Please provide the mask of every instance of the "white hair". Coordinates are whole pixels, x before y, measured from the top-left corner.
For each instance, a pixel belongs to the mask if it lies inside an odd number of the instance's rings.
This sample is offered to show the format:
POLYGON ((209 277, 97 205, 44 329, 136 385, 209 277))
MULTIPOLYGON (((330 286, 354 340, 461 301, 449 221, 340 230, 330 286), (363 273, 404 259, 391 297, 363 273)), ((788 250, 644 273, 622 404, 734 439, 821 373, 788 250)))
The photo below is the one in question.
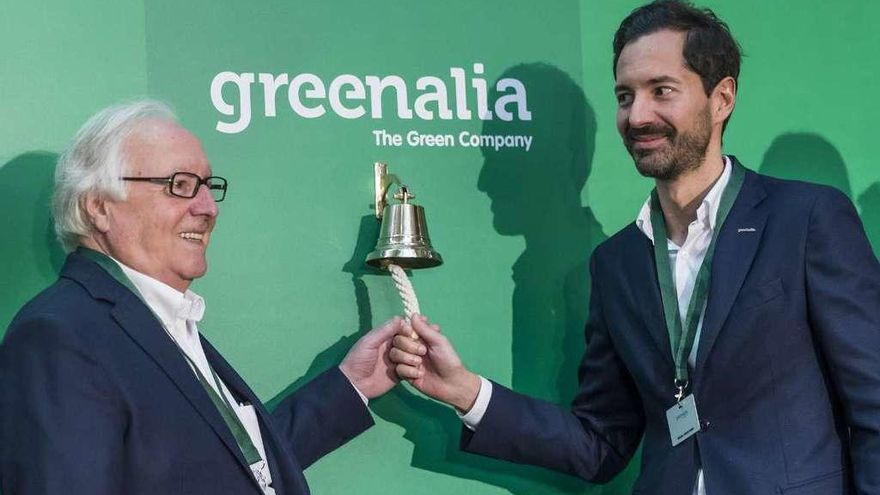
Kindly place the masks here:
POLYGON ((80 128, 67 148, 60 156, 55 172, 55 185, 52 205, 56 234, 66 253, 73 250, 81 243, 81 238, 89 235, 92 230, 92 225, 84 209, 84 200, 89 193, 117 200, 124 200, 127 196, 126 184, 120 179, 129 168, 123 148, 127 138, 146 120, 163 120, 177 123, 177 117, 166 103, 149 99, 143 99, 107 107, 92 117, 80 128))

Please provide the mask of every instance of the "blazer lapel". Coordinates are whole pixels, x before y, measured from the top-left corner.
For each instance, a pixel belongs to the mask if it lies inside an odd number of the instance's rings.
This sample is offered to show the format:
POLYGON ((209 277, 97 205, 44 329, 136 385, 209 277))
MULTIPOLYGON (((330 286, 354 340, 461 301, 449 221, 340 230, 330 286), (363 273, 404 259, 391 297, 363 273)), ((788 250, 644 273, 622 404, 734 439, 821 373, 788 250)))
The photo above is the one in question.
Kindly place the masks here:
POLYGON ((259 487, 232 434, 219 412, 187 363, 180 350, 167 334, 152 312, 137 296, 107 273, 94 262, 73 253, 61 274, 77 281, 85 287, 94 298, 106 300, 114 304, 111 314, 125 332, 152 358, 220 438, 225 446, 236 459, 257 488, 259 487))
MULTIPOLYGON (((756 207, 766 197, 766 193, 760 182, 760 177, 748 170, 741 191, 719 233, 712 268, 709 293, 697 351, 696 370, 703 368, 720 331, 728 317, 732 306, 748 273, 760 243, 766 221, 766 212, 756 207)), ((737 166, 742 166, 733 158, 737 166)), ((699 372, 695 378, 699 381, 699 372)))
POLYGON ((641 315, 647 330, 664 360, 671 368, 673 365, 671 345, 666 327, 661 296, 654 258, 653 245, 650 240, 640 231, 634 227, 638 238, 637 247, 633 256, 627 258, 623 265, 629 272, 625 279, 629 281, 641 281, 643 282, 629 284, 633 288, 635 305, 641 309, 641 315))

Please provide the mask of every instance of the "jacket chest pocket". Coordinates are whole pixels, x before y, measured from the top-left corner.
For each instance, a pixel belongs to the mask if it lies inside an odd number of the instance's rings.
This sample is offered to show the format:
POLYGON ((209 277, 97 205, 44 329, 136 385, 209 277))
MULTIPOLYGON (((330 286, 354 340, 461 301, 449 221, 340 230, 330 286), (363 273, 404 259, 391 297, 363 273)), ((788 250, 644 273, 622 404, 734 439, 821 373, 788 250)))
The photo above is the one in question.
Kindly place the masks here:
POLYGON ((754 309, 781 298, 785 293, 781 277, 756 284, 752 284, 743 287, 740 293, 738 304, 740 310, 754 309))

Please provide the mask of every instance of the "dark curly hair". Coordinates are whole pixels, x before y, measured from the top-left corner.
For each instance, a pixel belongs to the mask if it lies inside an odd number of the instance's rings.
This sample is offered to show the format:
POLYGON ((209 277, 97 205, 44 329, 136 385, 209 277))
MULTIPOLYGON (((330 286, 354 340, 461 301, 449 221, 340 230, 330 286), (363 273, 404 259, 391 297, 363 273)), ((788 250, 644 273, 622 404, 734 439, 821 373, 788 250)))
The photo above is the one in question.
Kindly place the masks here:
POLYGON ((688 67, 700 76, 705 93, 709 95, 720 81, 730 75, 737 83, 742 59, 740 46, 730 32, 726 23, 718 18, 711 9, 700 9, 685 1, 679 0, 657 0, 634 10, 623 20, 615 34, 613 42, 613 72, 616 78, 616 69, 621 52, 626 45, 643 36, 667 29, 687 33, 683 49, 683 57, 688 67))

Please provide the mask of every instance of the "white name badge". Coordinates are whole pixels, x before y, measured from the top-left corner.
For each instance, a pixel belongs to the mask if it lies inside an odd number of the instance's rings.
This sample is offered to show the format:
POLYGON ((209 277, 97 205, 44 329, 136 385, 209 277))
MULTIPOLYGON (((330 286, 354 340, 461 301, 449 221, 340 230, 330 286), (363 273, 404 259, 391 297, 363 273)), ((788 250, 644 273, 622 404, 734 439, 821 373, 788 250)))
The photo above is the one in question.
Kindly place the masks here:
POLYGON ((700 424, 695 403, 694 395, 690 394, 667 410, 666 414, 668 423, 672 446, 676 446, 691 436, 700 431, 700 424))

